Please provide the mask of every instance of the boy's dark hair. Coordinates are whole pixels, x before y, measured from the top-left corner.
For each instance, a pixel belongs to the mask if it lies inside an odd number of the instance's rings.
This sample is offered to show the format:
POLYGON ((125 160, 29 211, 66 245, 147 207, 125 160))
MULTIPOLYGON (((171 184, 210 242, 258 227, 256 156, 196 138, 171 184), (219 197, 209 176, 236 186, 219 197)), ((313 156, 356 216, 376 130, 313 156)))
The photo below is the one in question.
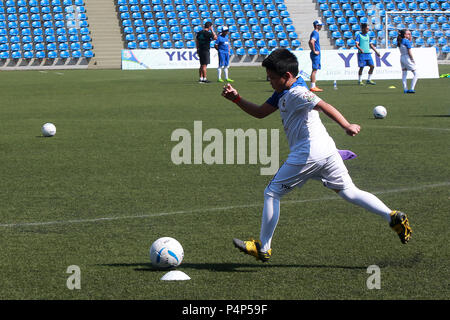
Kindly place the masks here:
POLYGON ((397 46, 400 47, 402 39, 405 38, 406 30, 400 30, 398 35, 397 38, 397 46))
POLYGON ((205 28, 208 28, 213 24, 209 21, 207 21, 204 25, 205 28))
POLYGON ((273 71, 280 76, 283 76, 286 72, 290 72, 293 76, 297 76, 298 72, 298 61, 296 56, 288 50, 280 48, 275 50, 262 62, 262 66, 269 70, 273 71))
POLYGON ((367 27, 368 26, 367 23, 362 23, 361 25, 361 29, 363 29, 367 27))

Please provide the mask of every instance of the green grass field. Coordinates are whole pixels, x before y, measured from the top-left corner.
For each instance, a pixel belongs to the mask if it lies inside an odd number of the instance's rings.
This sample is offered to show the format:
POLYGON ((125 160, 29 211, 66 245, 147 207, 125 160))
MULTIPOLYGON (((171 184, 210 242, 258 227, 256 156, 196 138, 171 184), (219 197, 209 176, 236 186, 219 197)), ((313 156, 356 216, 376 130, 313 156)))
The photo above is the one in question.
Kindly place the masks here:
MULTIPOLYGON (((171 141, 171 134, 177 127, 192 131, 195 119, 203 121, 203 129, 280 129, 280 165, 289 152, 278 113, 260 121, 251 117, 220 96, 222 84, 197 84, 197 70, 167 71, 145 71, 92 70, 88 71, 0 72, 1 91, 0 178, 0 299, 328 299, 449 299, 450 173, 450 79, 419 80, 416 95, 403 95, 400 80, 378 81, 376 86, 360 87, 353 82, 340 81, 336 92, 329 81, 318 83, 325 90, 320 96, 339 109, 352 122, 362 124, 361 134, 351 138, 331 120, 321 115, 323 121, 339 148, 353 150, 359 158, 345 162, 356 185, 379 196, 389 207, 408 212, 414 239, 404 246, 382 218, 342 200, 319 183, 311 181, 300 190, 293 191, 283 199, 279 223, 272 242, 273 256, 269 263, 263 264, 237 251, 232 244, 232 238, 259 237, 264 188, 272 177, 260 175, 261 165, 174 165, 171 160, 171 151, 177 142, 171 141), (152 269, 148 251, 153 241, 162 236, 172 236, 184 246, 185 258, 179 269, 191 277, 191 281, 167 282, 159 280, 166 272, 152 269), (369 290, 366 285, 369 265, 378 265, 381 270, 381 290, 369 290), (66 286, 70 264, 81 268, 81 290, 69 290, 66 286), (58 129, 55 138, 43 138, 39 130, 44 122, 53 122, 58 129), (388 111, 387 119, 373 120, 372 110, 375 105, 385 105, 388 111)), ((231 68, 230 74, 243 97, 261 104, 273 93, 262 68, 231 68)), ((450 66, 440 66, 440 73, 450 73, 450 66)), ((209 79, 215 79, 215 69, 209 69, 209 79)))

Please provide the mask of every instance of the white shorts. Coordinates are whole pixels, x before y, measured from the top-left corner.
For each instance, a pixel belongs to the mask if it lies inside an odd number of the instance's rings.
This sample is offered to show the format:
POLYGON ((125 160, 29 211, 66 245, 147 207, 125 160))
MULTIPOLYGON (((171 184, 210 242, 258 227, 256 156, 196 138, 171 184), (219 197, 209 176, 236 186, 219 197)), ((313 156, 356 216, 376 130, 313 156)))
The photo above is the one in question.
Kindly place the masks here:
POLYGON ((410 59, 409 55, 402 55, 400 59, 401 65, 402 70, 408 70, 412 71, 416 70, 416 67, 414 62, 410 59))
POLYGON ((299 165, 290 164, 285 162, 281 167, 267 187, 264 193, 274 196, 280 197, 290 192, 295 187, 300 187, 310 179, 321 180, 326 187, 336 190, 342 190, 354 186, 354 185, 346 167, 340 155, 336 152, 335 154, 325 159, 315 162, 299 165))

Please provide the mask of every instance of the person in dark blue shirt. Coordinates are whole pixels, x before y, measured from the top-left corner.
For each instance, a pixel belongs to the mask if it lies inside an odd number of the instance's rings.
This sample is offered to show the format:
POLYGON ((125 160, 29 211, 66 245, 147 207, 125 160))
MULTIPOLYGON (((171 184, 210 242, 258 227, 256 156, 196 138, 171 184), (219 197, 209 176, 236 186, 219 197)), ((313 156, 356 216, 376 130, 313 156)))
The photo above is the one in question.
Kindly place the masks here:
POLYGON ((211 22, 207 21, 204 26, 204 29, 198 32, 196 36, 196 44, 197 52, 200 62, 199 74, 200 80, 199 78, 199 83, 207 83, 211 82, 207 79, 207 66, 210 62, 210 42, 217 39, 216 33, 215 35, 211 22))

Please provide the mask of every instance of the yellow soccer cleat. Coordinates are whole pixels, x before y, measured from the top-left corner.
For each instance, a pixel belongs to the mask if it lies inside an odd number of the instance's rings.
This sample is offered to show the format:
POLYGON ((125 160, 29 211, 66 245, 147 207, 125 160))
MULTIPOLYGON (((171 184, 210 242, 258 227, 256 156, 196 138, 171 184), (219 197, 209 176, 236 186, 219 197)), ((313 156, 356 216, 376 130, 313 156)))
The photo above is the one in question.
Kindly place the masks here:
POLYGON ((390 213, 391 219, 390 226, 398 235, 402 243, 405 244, 411 239, 412 231, 406 214, 400 211, 395 210, 390 213))
POLYGON ((235 247, 246 254, 254 256, 257 260, 259 260, 263 262, 267 262, 271 257, 271 255, 272 249, 270 249, 266 252, 261 251, 261 241, 251 239, 247 241, 243 241, 238 239, 233 239, 233 243, 235 247))

